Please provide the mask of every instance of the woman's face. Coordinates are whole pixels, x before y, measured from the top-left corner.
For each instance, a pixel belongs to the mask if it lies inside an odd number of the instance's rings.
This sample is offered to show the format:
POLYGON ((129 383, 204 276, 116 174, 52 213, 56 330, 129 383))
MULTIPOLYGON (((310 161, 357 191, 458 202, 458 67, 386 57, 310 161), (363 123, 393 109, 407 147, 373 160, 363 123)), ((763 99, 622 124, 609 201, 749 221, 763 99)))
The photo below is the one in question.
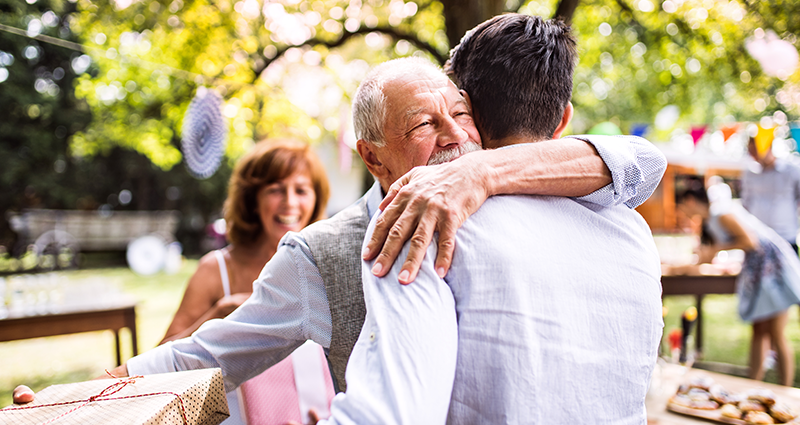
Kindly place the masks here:
POLYGON ((258 213, 268 242, 276 247, 281 238, 289 231, 297 232, 309 224, 315 206, 316 196, 310 174, 306 168, 300 168, 291 175, 280 181, 262 187, 257 194, 258 213))

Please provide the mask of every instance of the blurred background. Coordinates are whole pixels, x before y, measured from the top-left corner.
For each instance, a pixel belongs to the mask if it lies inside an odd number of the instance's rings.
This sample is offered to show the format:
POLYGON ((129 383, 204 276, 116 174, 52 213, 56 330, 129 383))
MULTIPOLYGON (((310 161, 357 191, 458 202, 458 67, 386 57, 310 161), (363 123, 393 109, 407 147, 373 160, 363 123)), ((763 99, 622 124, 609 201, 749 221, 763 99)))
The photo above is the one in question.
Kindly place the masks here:
MULTIPOLYGON (((200 255, 225 244, 222 204, 234 162, 260 140, 288 137, 310 142, 326 165, 332 188, 329 216, 358 198, 373 182, 353 150, 355 142, 349 106, 354 89, 372 66, 395 57, 423 56, 441 65, 467 30, 498 13, 513 12, 561 18, 571 23, 579 44, 580 61, 575 73, 573 99, 575 114, 568 134, 637 134, 657 144, 671 164, 658 192, 639 209, 659 238, 663 256, 679 262, 692 248, 672 239, 692 230, 693 223, 676 212, 673 193, 685 179, 718 175, 731 185, 736 198, 749 136, 769 137, 776 158, 796 157, 800 96, 796 34, 800 31, 800 3, 785 1, 727 0, 442 0, 438 1, 370 0, 0 0, 0 213, 0 275, 5 276, 0 293, 7 313, 29 297, 19 274, 57 276, 33 279, 83 282, 98 278, 138 300, 139 349, 152 348, 163 333, 200 255), (165 261, 157 270, 132 273, 126 263, 129 242, 154 233, 163 240, 165 261)), ((0 343, 0 406, 10 403, 9 391, 19 382, 46 384, 86 379, 113 365, 113 355, 86 346, 111 347, 112 333, 101 333, 0 343)), ((747 328, 735 314, 735 296, 708 296, 708 325, 729 331, 708 336, 706 358, 739 365, 747 364, 747 328)), ((671 297, 667 302, 678 315, 692 298, 671 297)), ((800 342, 796 319, 786 331, 796 347, 800 342)), ((132 353, 123 336, 123 358, 132 353)), ((47 282, 33 286, 50 290, 47 282)))

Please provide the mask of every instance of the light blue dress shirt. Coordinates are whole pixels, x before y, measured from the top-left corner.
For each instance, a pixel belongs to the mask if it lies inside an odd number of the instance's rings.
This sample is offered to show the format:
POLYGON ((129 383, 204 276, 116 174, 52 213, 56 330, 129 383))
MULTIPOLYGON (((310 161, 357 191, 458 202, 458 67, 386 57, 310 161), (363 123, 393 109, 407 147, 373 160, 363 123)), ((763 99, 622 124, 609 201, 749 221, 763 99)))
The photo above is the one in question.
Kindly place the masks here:
MULTIPOLYGON (((289 232, 281 241, 275 255, 267 264, 254 284, 253 295, 225 319, 214 319, 203 324, 191 337, 167 343, 131 359, 127 363, 129 374, 136 375, 215 367, 222 369, 227 391, 231 391, 246 380, 257 375, 284 358, 308 339, 328 348, 331 340, 331 316, 323 281, 306 241, 296 233, 289 232)), ((578 136, 593 144, 612 173, 613 183, 581 199, 604 206, 619 205, 637 206, 651 195, 657 186, 666 168, 666 159, 654 145, 639 137, 601 136, 578 136)), ((378 209, 382 196, 381 187, 376 183, 366 194, 368 212, 372 218, 378 209)))
POLYGON ((800 203, 800 165, 783 159, 777 159, 773 168, 764 169, 754 160, 742 176, 742 192, 741 196, 742 204, 747 210, 762 222, 773 229, 782 237, 791 243, 796 243, 798 231, 798 207, 800 203))
MULTIPOLYGON (((406 286, 396 284, 409 243, 387 277, 378 278, 370 273, 373 262, 363 264, 362 273, 367 311, 365 323, 346 370, 347 392, 333 398, 331 418, 322 424, 431 424, 442 423, 463 424, 646 424, 645 398, 662 331, 660 261, 648 226, 637 212, 623 206, 600 209, 573 199, 551 197, 498 196, 489 199, 458 231, 452 266, 444 280, 434 273, 435 243, 430 246, 416 281, 406 286)), ((375 216, 368 230, 367 239, 374 229, 375 216)))

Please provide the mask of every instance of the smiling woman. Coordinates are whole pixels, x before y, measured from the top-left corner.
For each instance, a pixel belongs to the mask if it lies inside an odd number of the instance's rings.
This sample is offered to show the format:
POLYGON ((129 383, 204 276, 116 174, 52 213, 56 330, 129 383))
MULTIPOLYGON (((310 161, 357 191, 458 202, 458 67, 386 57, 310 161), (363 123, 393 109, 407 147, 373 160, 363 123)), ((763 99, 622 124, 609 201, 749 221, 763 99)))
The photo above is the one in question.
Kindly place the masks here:
POLYGON ((232 175, 224 208, 229 245, 221 250, 206 254, 200 261, 197 271, 190 280, 180 306, 162 342, 168 341, 188 336, 207 320, 224 317, 241 304, 252 293, 252 284, 265 264, 274 254, 283 235, 289 231, 297 231, 323 217, 329 193, 329 186, 323 166, 308 144, 291 141, 265 141, 258 144, 239 161, 232 175))
MULTIPOLYGON (((258 144, 239 161, 231 177, 224 208, 229 246, 209 253, 200 260, 197 270, 190 279, 179 308, 161 343, 189 336, 207 320, 225 317, 245 301, 252 292, 252 284, 264 266, 275 253, 281 238, 289 231, 296 232, 323 217, 329 194, 329 187, 324 168, 308 144, 291 141, 265 141, 258 144)), ((275 369, 287 369, 290 374, 293 362, 288 358, 256 378, 271 386, 269 373, 277 373, 275 369)), ((231 416, 224 424, 243 423, 236 408, 232 408, 231 416)), ((229 393, 229 406, 238 406, 234 393, 229 393)))

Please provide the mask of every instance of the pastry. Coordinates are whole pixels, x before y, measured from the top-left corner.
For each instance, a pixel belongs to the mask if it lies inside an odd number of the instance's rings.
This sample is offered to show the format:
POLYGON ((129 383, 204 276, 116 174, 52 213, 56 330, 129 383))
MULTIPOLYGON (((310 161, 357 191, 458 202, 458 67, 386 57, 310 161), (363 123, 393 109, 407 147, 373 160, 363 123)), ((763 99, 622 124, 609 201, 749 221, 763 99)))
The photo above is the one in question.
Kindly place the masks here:
POLYGON ((712 400, 716 401, 721 404, 732 404, 739 401, 731 394, 720 385, 716 384, 709 388, 709 393, 712 400))
POLYGON ((785 423, 790 421, 795 418, 796 414, 794 410, 784 403, 777 403, 770 408, 770 415, 779 423, 785 423))
POLYGON ((719 408, 719 404, 717 402, 709 400, 704 401, 692 401, 690 407, 694 409, 701 410, 715 410, 719 408))
POLYGON ((751 411, 744 416, 744 421, 749 424, 774 424, 775 422, 772 417, 768 414, 764 412, 751 411))
POLYGON ((738 404, 738 408, 743 412, 747 413, 752 411, 759 412, 766 412, 766 407, 761 403, 757 401, 748 399, 742 401, 738 404))
POLYGON ((713 379, 709 377, 705 376, 698 376, 693 378, 692 378, 689 384, 691 388, 696 388, 708 391, 709 389, 714 383, 713 379))
POLYGON ((692 407, 692 401, 689 397, 684 394, 676 394, 670 398, 669 403, 679 406, 690 408, 692 407))
POLYGON ((765 389, 753 389, 755 390, 748 391, 746 395, 749 400, 754 400, 759 402, 763 404, 768 407, 774 405, 776 401, 775 399, 775 395, 772 391, 765 389))
POLYGON ((738 419, 742 419, 742 412, 735 405, 731 404, 726 404, 722 406, 720 413, 724 417, 738 419))
POLYGON ((711 399, 711 394, 703 389, 693 388, 688 392, 687 396, 694 401, 707 401, 711 399))

